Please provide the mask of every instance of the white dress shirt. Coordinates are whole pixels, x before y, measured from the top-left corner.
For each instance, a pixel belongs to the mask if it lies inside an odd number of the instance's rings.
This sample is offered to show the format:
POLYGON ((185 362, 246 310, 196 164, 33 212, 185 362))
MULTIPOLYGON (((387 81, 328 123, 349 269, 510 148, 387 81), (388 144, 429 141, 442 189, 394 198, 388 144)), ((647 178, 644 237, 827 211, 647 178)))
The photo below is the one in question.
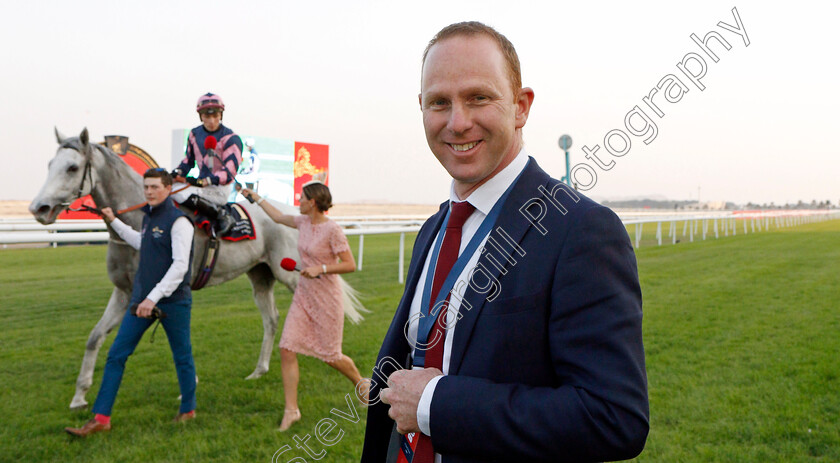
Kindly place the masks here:
MULTIPOLYGON (((144 297, 156 304, 159 300, 172 294, 182 281, 190 265, 189 259, 194 233, 194 228, 188 217, 182 216, 174 221, 171 231, 171 241, 173 262, 158 284, 144 297)), ((141 233, 135 230, 117 218, 109 224, 119 236, 128 244, 136 250, 140 250, 141 242, 141 233)))
MULTIPOLYGON (((511 163, 471 193, 466 199, 476 209, 463 225, 459 256, 464 250, 496 203, 525 167, 528 161, 528 154, 522 149, 511 163)), ((442 375, 432 379, 425 388, 418 405, 417 420, 420 430, 425 434, 430 436, 430 407, 435 388, 442 375)), ((432 253, 428 252, 410 307, 409 320, 417 320, 421 307, 421 301, 432 253)), ((486 235, 464 268, 454 286, 453 291, 463 295, 468 285, 470 271, 475 267, 481 254, 480 250, 487 239, 486 235)), ((448 326, 444 346, 442 369, 444 375, 448 374, 453 340, 457 332, 457 323, 448 326)), ((452 296, 449 301, 449 314, 457 314, 460 307, 460 299, 452 296)), ((417 340, 418 322, 410 323, 408 335, 411 340, 417 340)), ((453 180, 450 190, 450 202, 461 202, 455 193, 453 180)), ((435 240, 441 240, 445 230, 441 228, 435 240)), ((435 461, 441 461, 438 454, 435 461)))

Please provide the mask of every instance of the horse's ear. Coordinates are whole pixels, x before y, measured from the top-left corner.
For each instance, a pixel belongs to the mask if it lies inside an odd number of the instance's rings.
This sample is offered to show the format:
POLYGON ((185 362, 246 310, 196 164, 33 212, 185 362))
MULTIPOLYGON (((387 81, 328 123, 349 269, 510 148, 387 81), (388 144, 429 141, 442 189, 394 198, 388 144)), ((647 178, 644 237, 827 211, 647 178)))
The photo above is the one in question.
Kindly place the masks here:
POLYGON ((87 129, 86 126, 80 134, 79 138, 83 146, 87 146, 89 143, 89 134, 87 129))
POLYGON ((58 127, 54 127, 54 129, 56 137, 58 144, 62 144, 67 137, 64 136, 57 128, 58 127))

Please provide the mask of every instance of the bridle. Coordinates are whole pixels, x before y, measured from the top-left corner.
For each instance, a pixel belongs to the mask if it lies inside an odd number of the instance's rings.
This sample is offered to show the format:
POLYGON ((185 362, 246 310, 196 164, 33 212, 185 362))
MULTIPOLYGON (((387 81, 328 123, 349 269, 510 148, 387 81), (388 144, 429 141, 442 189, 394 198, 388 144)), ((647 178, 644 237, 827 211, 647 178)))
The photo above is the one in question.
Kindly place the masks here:
MULTIPOLYGON (((71 211, 75 212, 82 211, 87 212, 87 211, 96 213, 100 215, 98 209, 85 205, 78 209, 69 207, 75 201, 90 193, 84 193, 84 187, 85 183, 89 178, 90 187, 90 191, 93 191, 93 179, 91 161, 88 157, 85 157, 85 166, 83 169, 83 175, 75 197, 68 202, 62 203, 60 205, 71 211)), ((79 149, 69 143, 65 143, 60 148, 72 149, 82 154, 79 149)))
POLYGON ((85 196, 84 189, 85 180, 89 178, 90 180, 90 189, 92 192, 93 186, 93 180, 91 171, 92 171, 91 165, 91 161, 87 159, 85 166, 82 179, 79 186, 76 200, 84 196, 85 196))
MULTIPOLYGON (((59 204, 71 212, 91 212, 101 217, 102 214, 100 209, 83 204, 80 208, 74 208, 68 207, 75 201, 89 194, 93 189, 93 177, 91 164, 91 160, 85 156, 86 162, 83 171, 83 175, 75 198, 67 202, 59 204), (87 193, 84 192, 85 181, 89 179, 90 191, 87 193)), ((146 205, 148 202, 143 202, 114 212, 116 216, 124 213, 136 210, 146 205)), ((70 143, 63 143, 60 148, 72 149, 82 154, 80 149, 70 143)), ((171 192, 170 195, 186 189, 190 186, 186 185, 176 190, 171 192)))

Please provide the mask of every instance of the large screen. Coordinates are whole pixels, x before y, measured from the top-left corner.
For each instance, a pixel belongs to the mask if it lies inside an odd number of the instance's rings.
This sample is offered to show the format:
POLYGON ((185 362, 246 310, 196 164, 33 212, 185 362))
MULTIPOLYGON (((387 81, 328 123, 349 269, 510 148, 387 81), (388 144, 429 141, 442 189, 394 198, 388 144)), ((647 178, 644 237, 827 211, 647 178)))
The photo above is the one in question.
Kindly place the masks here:
MULTIPOLYGON (((259 195, 277 202, 293 205, 299 204, 302 185, 311 180, 318 180, 328 185, 328 177, 329 145, 295 141, 286 139, 239 134, 243 144, 243 159, 235 179, 242 185, 257 191, 259 195)), ((172 165, 177 166, 184 157, 190 129, 175 129, 172 135, 172 165)), ((246 199, 233 190, 228 201, 237 202, 246 199)), ((195 175, 195 169, 188 175, 195 175)))

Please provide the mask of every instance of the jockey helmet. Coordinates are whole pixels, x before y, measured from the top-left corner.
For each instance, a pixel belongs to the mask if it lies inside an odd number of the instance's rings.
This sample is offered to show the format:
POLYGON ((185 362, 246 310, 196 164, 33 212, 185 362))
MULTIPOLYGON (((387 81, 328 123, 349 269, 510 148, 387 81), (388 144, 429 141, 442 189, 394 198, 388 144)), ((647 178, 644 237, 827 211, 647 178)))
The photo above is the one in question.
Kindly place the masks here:
POLYGON ((224 111, 225 107, 222 98, 218 95, 209 92, 200 96, 197 102, 196 110, 200 113, 203 111, 205 111, 209 113, 213 113, 217 110, 224 111))

